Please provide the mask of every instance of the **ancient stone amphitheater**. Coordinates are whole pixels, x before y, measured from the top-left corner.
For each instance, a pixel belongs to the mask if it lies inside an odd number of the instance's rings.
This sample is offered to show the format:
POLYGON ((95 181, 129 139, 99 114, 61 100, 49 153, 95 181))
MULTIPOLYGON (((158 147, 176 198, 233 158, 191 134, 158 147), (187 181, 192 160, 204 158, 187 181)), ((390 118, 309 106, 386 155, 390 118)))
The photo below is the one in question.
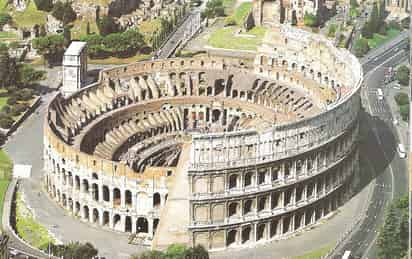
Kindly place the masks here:
POLYGON ((57 95, 50 104, 45 125, 45 179, 50 195, 74 216, 99 227, 136 234, 142 242, 160 250, 174 241, 192 245, 202 244, 210 250, 252 245, 261 242, 285 238, 312 225, 327 216, 348 199, 352 178, 358 170, 358 114, 360 107, 359 91, 362 78, 361 65, 348 51, 336 48, 327 40, 306 32, 283 26, 268 33, 253 62, 235 58, 210 57, 182 58, 141 62, 102 71, 98 81, 67 98, 57 95))

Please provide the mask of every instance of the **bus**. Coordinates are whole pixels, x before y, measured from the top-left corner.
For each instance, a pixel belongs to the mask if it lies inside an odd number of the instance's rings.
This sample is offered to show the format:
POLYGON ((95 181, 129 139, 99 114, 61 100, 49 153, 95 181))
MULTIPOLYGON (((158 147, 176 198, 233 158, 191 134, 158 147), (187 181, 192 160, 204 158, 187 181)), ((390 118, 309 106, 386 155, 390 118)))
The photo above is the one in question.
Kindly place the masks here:
POLYGON ((383 92, 381 88, 377 88, 377 92, 378 100, 383 100, 383 92))
POLYGON ((406 156, 406 152, 403 144, 399 143, 401 144, 398 144, 398 146, 397 150, 400 158, 405 158, 406 156))
POLYGON ((347 250, 348 251, 345 251, 342 257, 342 259, 350 259, 351 257, 351 252, 347 250))

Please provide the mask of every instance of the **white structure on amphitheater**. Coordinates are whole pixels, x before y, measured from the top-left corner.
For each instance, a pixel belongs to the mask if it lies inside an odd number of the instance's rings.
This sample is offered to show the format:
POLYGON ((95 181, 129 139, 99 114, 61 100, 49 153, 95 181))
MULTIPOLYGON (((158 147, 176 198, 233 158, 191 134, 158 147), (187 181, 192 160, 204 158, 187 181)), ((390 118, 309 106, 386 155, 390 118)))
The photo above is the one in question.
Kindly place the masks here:
POLYGON ((285 26, 268 33, 253 62, 233 58, 211 57, 179 58, 141 62, 102 71, 98 82, 86 87, 66 98, 58 94, 49 106, 45 129, 45 180, 50 194, 59 204, 81 220, 101 227, 123 232, 138 233, 154 248, 161 249, 173 242, 204 245, 209 250, 248 245, 283 238, 316 223, 341 205, 349 196, 352 176, 358 172, 358 115, 360 108, 361 67, 357 59, 345 50, 336 48, 325 38, 285 26))

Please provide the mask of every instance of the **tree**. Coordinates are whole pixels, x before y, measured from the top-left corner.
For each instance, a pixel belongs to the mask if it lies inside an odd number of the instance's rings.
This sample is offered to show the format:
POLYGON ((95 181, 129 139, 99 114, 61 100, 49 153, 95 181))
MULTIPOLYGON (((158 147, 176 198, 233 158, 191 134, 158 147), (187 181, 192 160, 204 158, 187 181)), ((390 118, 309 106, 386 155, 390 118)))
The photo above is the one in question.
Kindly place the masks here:
POLYGON ((54 255, 61 257, 64 259, 70 259, 74 258, 79 259, 91 259, 98 255, 98 251, 92 244, 88 243, 82 244, 78 242, 71 242, 71 243, 63 245, 51 245, 51 247, 50 248, 54 255))
POLYGON ((0 127, 4 129, 8 129, 13 125, 14 121, 14 120, 11 116, 10 114, 2 113, 0 115, 0 127))
POLYGON ((45 12, 50 12, 53 8, 53 1, 51 0, 34 0, 34 2, 38 10, 47 11, 45 12))
POLYGON ((292 11, 291 24, 291 25, 296 26, 297 24, 297 20, 296 11, 292 11))
POLYGON ((153 251, 146 251, 140 254, 136 254, 131 256, 130 259, 161 259, 165 258, 163 252, 155 250, 151 250, 153 251))
POLYGON ((44 56, 45 60, 47 60, 49 63, 54 61, 61 60, 62 57, 64 52, 64 39, 63 35, 49 35, 51 36, 40 37, 33 39, 32 44, 34 48, 38 50, 40 54, 44 56))
POLYGON ((365 38, 361 38, 357 40, 356 40, 354 44, 354 52, 357 57, 361 57, 365 55, 369 50, 369 47, 368 42, 365 38))
POLYGON ((359 5, 357 1, 358 0, 350 0, 350 7, 355 8, 359 7, 359 5))
POLYGON ((373 33, 371 28, 371 24, 368 22, 366 22, 362 28, 361 35, 362 33, 362 37, 367 38, 369 39, 373 37, 373 33))
POLYGON ((409 103, 409 98, 407 94, 405 93, 400 93, 396 94, 394 98, 396 102, 399 106, 404 105, 409 103))
POLYGON ((405 86, 406 86, 410 83, 409 82, 410 71, 408 67, 404 65, 402 65, 396 70, 395 79, 399 81, 399 83, 405 86))
POLYGON ((62 21, 64 26, 73 21, 76 20, 77 15, 76 14, 72 7, 70 2, 67 1, 63 3, 59 1, 55 3, 52 11, 52 15, 57 19, 61 21, 62 21))
POLYGON ((45 78, 45 71, 37 70, 35 70, 32 66, 28 65, 19 65, 18 70, 17 78, 17 82, 20 86, 25 87, 29 86, 45 78))
POLYGON ((328 28, 328 37, 335 37, 336 31, 337 29, 336 24, 330 24, 330 26, 328 28))
POLYGON ((70 27, 66 25, 65 27, 64 25, 63 31, 64 43, 63 43, 65 48, 66 48, 70 45, 71 39, 71 31, 70 27))
POLYGON ((16 61, 12 58, 10 57, 9 52, 9 48, 4 44, 0 43, 0 88, 10 87, 8 86, 13 85, 16 83, 16 72, 17 68, 16 61))
POLYGON ((115 22, 113 18, 110 16, 104 16, 96 22, 99 30, 99 33, 103 36, 105 36, 109 34, 118 32, 118 26, 115 22))
POLYGON ((208 18, 212 18, 224 16, 224 12, 223 1, 221 0, 211 0, 206 3, 206 8, 204 12, 204 16, 208 18))
POLYGON ((314 27, 318 26, 318 20, 317 16, 309 13, 305 13, 304 18, 304 22, 305 26, 314 27))
POLYGON ((90 23, 91 22, 87 21, 86 28, 86 34, 89 35, 90 33, 90 23))
POLYGON ((6 13, 0 13, 0 27, 4 26, 6 24, 10 23, 12 20, 12 16, 11 18, 10 14, 6 13))
POLYGON ((399 108, 400 115, 403 121, 409 121, 409 109, 410 111, 409 103, 408 103, 404 105, 401 105, 399 108))
POLYGON ((385 258, 402 258, 399 254, 400 246, 398 238, 399 228, 399 222, 398 218, 396 214, 395 208, 392 204, 389 209, 385 219, 384 224, 379 234, 377 242, 378 246, 378 253, 380 257, 385 258))

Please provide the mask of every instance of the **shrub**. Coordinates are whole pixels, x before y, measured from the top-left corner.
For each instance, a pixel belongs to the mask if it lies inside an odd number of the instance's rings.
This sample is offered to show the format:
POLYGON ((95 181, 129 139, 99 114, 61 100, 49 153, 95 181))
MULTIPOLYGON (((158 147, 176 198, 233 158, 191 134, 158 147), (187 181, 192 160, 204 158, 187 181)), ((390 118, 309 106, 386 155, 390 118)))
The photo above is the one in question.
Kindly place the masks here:
POLYGON ((4 26, 6 24, 10 23, 12 20, 12 16, 11 18, 10 14, 6 13, 0 13, 0 27, 4 26))
POLYGON ((396 94, 394 98, 395 98, 396 103, 400 106, 404 105, 409 104, 409 98, 407 94, 403 93, 399 93, 397 94, 396 94))
POLYGON ((225 18, 224 22, 224 26, 231 26, 236 25, 236 21, 233 16, 229 16, 225 18))
POLYGON ((396 74, 395 76, 396 80, 398 80, 400 84, 404 85, 408 85, 409 83, 409 78, 410 72, 408 67, 404 65, 402 65, 396 70, 396 74))
POLYGON ((113 18, 109 16, 103 16, 102 18, 97 21, 97 24, 100 35, 105 36, 109 34, 118 32, 119 30, 118 26, 115 22, 113 18))
POLYGON ((47 11, 45 12, 50 12, 53 8, 53 1, 51 0, 34 0, 34 2, 38 10, 47 11))
POLYGON ((409 121, 409 109, 410 111, 409 102, 408 104, 402 105, 400 107, 400 113, 402 120, 407 121, 409 121))
POLYGON ((57 19, 63 22, 64 25, 74 21, 76 18, 77 17, 75 12, 72 7, 70 2, 67 1, 63 3, 59 1, 55 3, 55 4, 52 11, 52 15, 57 19))
POLYGON ((369 50, 369 47, 368 42, 365 38, 361 38, 357 40, 356 40, 354 44, 354 50, 355 54, 357 57, 361 57, 365 55, 369 50))
POLYGON ((16 94, 16 98, 17 96, 18 100, 24 101, 27 101, 31 99, 32 98, 34 94, 34 90, 33 89, 26 88, 19 90, 16 94))
POLYGON ((8 113, 12 112, 11 111, 11 106, 7 105, 4 105, 1 110, 1 112, 8 113))
POLYGON ((29 105, 26 103, 18 103, 20 104, 15 104, 15 105, 11 107, 11 111, 10 111, 12 116, 17 116, 19 115, 28 109, 29 105))
POLYGON ((314 27, 318 26, 318 20, 317 16, 312 14, 306 13, 305 12, 304 18, 304 22, 305 26, 314 27))
POLYGON ((0 115, 0 127, 5 129, 9 129, 13 124, 14 122, 13 118, 10 115, 2 113, 0 115))
POLYGON ((17 99, 16 96, 12 96, 7 99, 7 104, 9 105, 13 105, 17 103, 17 99))

